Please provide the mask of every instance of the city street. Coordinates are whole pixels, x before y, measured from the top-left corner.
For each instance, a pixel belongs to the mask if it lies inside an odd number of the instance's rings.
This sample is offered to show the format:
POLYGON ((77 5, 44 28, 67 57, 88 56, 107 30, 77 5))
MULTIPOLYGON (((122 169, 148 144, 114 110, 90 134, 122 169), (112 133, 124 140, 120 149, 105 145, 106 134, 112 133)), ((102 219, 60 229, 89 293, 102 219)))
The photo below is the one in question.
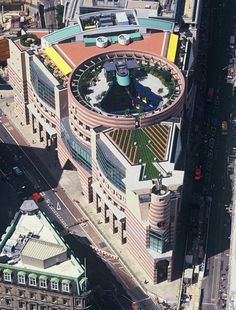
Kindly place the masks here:
MULTIPOLYGON (((107 257, 99 258, 91 249, 90 244, 109 253, 114 254, 98 233, 91 223, 87 222, 79 224, 80 219, 84 219, 84 217, 78 209, 58 184, 61 173, 61 169, 55 158, 55 162, 58 166, 58 175, 51 175, 49 164, 40 162, 39 158, 41 158, 43 152, 48 152, 47 150, 30 148, 20 134, 12 125, 7 117, 1 112, 0 134, 1 144, 1 153, 2 171, 7 178, 0 183, 4 188, 10 189, 5 192, 6 197, 5 200, 9 210, 2 205, 3 209, 8 210, 8 215, 10 219, 14 213, 19 207, 21 201, 31 196, 34 191, 41 192, 45 200, 38 205, 54 223, 63 236, 71 233, 64 238, 82 261, 87 256, 88 276, 93 288, 97 288, 100 293, 96 295, 97 309, 131 309, 131 299, 144 309, 158 309, 151 300, 137 285, 135 281, 129 273, 119 261, 107 257), (23 176, 16 176, 11 169, 17 165, 23 173, 23 176), (7 203, 9 197, 16 196, 17 204, 14 199, 11 205, 7 203), (102 299, 100 295, 102 291, 107 293, 102 293, 102 299), (117 278, 124 288, 116 280, 117 278), (96 267, 101 264, 101 268, 96 267), (111 274, 110 269, 115 276, 111 274), (72 235, 76 235, 76 239, 72 235), (110 266, 109 270, 106 266, 110 266)), ((9 218, 5 223, 9 223, 9 218)))
POLYGON ((203 170, 203 177, 199 191, 205 198, 210 197, 211 201, 210 219, 208 232, 207 257, 206 273, 207 277, 203 284, 202 305, 202 310, 224 309, 226 305, 224 298, 220 298, 227 293, 227 275, 229 248, 230 224, 230 218, 225 206, 229 202, 231 195, 231 190, 229 180, 227 174, 228 136, 222 133, 221 122, 230 120, 232 88, 226 84, 225 73, 222 69, 228 63, 229 55, 229 38, 232 33, 232 1, 225 2, 224 8, 221 1, 212 1, 208 8, 210 17, 208 31, 209 30, 207 72, 207 89, 214 88, 214 98, 213 102, 206 102, 207 96, 205 99, 204 118, 199 160, 203 170))

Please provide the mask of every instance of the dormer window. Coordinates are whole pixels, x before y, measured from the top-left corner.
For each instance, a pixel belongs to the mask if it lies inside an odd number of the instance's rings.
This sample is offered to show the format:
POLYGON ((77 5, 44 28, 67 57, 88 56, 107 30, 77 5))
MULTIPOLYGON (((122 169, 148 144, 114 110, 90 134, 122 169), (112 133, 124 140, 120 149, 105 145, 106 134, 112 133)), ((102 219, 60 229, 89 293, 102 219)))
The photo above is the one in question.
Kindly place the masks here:
POLYGON ((25 272, 21 271, 19 271, 17 275, 18 284, 26 284, 25 276, 26 276, 25 272))
POLYGON ((29 285, 32 286, 37 286, 37 275, 35 274, 29 274, 29 285))
POLYGON ((12 270, 8 269, 4 269, 3 274, 4 281, 11 282, 12 280, 12 270))
POLYGON ((65 279, 63 280, 62 281, 62 291, 65 292, 69 293, 70 291, 70 281, 65 279))
POLYGON ((47 277, 43 275, 42 274, 39 278, 39 287, 42 288, 47 288, 47 277))
POLYGON ((59 279, 57 278, 52 278, 51 281, 51 289, 54 290, 59 290, 59 279))

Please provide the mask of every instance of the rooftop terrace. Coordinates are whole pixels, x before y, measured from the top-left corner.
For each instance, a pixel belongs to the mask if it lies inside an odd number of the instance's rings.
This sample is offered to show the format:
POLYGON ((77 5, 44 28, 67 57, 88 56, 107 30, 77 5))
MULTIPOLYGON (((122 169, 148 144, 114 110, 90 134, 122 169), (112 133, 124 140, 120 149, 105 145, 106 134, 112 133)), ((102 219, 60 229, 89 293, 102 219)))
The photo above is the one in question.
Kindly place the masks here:
POLYGON ((118 129, 111 131, 107 134, 113 141, 119 149, 129 161, 132 165, 143 164, 145 165, 145 169, 143 175, 144 179, 155 179, 159 177, 160 173, 155 166, 155 163, 167 160, 167 147, 169 138, 170 130, 170 126, 157 124, 152 126, 147 127, 134 130, 128 130, 118 129))

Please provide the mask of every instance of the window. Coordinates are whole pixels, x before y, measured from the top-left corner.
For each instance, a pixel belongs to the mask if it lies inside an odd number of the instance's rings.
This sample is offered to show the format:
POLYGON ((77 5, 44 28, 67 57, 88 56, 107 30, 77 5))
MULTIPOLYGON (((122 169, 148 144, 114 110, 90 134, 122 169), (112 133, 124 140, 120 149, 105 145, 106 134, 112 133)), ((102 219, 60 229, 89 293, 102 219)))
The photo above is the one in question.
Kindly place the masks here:
POLYGON ((68 305, 68 300, 67 299, 63 299, 63 305, 68 305))
POLYGON ((25 274, 21 273, 18 273, 17 278, 18 276, 18 284, 25 284, 26 283, 25 278, 25 274))
POLYGON ((39 281, 39 287, 42 288, 47 288, 47 279, 42 277, 42 279, 40 276, 39 281))
POLYGON ((19 309, 25 309, 25 303, 21 301, 19 301, 19 309))
POLYGON ((29 309, 32 310, 36 310, 36 305, 34 304, 30 304, 30 305, 29 309))
MULTIPOLYGON (((116 187, 123 192, 125 192, 125 185, 122 180, 123 179, 125 178, 125 169, 121 163, 117 161, 111 159, 113 158, 112 154, 108 148, 101 142, 100 142, 98 143, 97 144, 97 153, 96 155, 99 166, 102 171, 108 180, 116 187)), ((118 197, 119 195, 119 199, 122 199, 121 195, 117 194, 118 197)))
POLYGON ((22 297, 24 297, 24 291, 19 290, 21 291, 19 291, 19 296, 22 297))
POLYGON ((41 295, 41 301, 46 301, 46 296, 45 295, 41 295))
POLYGON ((63 283, 62 281, 62 291, 65 292, 70 292, 70 287, 69 283, 64 283, 66 282, 63 283))
POLYGON ((6 300, 5 301, 7 306, 11 306, 12 303, 11 299, 6 298, 6 300))
POLYGON ((11 292, 10 288, 5 288, 5 292, 6 294, 10 294, 11 292))
POLYGON ((35 299, 35 294, 34 293, 30 293, 30 299, 35 299))
POLYGON ((47 306, 40 306, 40 310, 47 310, 47 306))
POLYGON ((9 270, 5 270, 4 273, 4 281, 11 282, 12 280, 12 272, 9 270))
POLYGON ((58 290, 59 289, 58 280, 54 279, 52 279, 51 282, 51 289, 54 290, 58 290))
POLYGON ((163 235, 156 234, 158 233, 149 232, 150 242, 150 246, 149 244, 150 249, 156 252, 161 253, 165 252, 168 246, 168 239, 169 235, 167 230, 163 235))
POLYGON ((52 297, 52 303, 56 303, 57 302, 57 298, 56 297, 52 297))
POLYGON ((31 275, 29 275, 29 285, 32 286, 36 286, 37 284, 36 277, 31 275))

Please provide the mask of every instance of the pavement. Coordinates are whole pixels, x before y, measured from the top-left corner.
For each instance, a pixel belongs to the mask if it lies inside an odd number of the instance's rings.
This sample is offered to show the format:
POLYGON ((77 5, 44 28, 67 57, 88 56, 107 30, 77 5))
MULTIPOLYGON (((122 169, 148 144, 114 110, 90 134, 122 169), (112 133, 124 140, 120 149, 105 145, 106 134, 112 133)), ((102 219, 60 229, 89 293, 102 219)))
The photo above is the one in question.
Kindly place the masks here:
MULTIPOLYGON (((50 211, 47 205, 41 207, 47 208, 47 212, 52 213, 57 216, 62 227, 67 223, 71 232, 80 235, 84 235, 90 240, 91 244, 100 251, 104 251, 111 254, 120 256, 120 260, 115 260, 108 257, 108 255, 102 255, 102 259, 111 269, 116 277, 121 281, 129 296, 139 305, 144 309, 160 309, 153 304, 157 301, 157 296, 174 304, 178 298, 179 280, 171 283, 164 282, 161 286, 151 286, 148 282, 145 286, 144 281, 148 279, 137 266, 137 262, 132 257, 126 248, 120 245, 115 238, 110 238, 107 232, 107 227, 103 224, 99 225, 99 229, 96 228, 99 217, 95 216, 93 209, 85 203, 81 194, 81 188, 75 172, 71 171, 64 171, 59 167, 54 154, 49 151, 39 151, 44 149, 44 144, 37 142, 35 134, 32 134, 30 126, 22 125, 17 115, 15 115, 15 107, 11 91, 2 92, 3 96, 0 100, 0 108, 6 113, 1 118, 2 125, 21 147, 48 184, 47 190, 45 191, 46 199, 51 201, 53 205, 50 211), (88 222, 81 225, 77 225, 79 219, 88 218, 88 222), (63 212, 54 210, 58 200, 63 212), (64 211, 64 209, 69 210, 69 215, 64 211), (139 286, 142 285, 142 290, 139 286)), ((31 180, 35 183, 38 180, 31 180)))

